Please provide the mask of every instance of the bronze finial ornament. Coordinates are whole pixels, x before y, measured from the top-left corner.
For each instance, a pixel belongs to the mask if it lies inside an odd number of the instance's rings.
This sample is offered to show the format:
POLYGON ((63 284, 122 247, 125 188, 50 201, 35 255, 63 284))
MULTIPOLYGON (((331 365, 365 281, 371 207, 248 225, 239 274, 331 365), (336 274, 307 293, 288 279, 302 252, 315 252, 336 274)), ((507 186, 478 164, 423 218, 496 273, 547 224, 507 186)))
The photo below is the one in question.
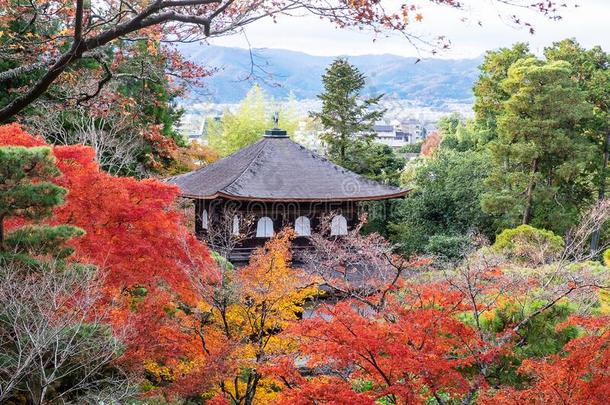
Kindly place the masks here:
POLYGON ((275 129, 279 129, 279 113, 280 112, 276 111, 273 113, 273 117, 274 127, 275 129))

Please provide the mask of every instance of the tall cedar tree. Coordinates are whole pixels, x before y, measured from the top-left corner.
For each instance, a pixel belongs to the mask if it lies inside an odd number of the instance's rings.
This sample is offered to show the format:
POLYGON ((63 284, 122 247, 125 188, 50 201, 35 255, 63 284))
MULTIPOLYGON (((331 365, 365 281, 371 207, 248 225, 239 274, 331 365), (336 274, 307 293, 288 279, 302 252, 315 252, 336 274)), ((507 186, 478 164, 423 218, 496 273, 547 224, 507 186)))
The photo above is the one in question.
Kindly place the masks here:
POLYGON ((492 158, 496 164, 487 181, 490 191, 483 196, 482 204, 485 211, 503 216, 506 225, 513 226, 519 223, 534 225, 560 231, 566 230, 590 197, 590 188, 585 175, 592 151, 591 146, 582 135, 582 122, 587 116, 591 109, 583 93, 571 78, 572 72, 570 64, 566 62, 544 62, 531 57, 514 63, 508 71, 508 78, 502 82, 502 90, 511 96, 502 105, 502 110, 497 120, 497 139, 489 143, 492 158))
POLYGON ((377 105, 383 95, 367 98, 362 98, 361 94, 365 84, 365 75, 343 58, 338 58, 328 67, 322 78, 325 92, 317 96, 322 102, 322 112, 309 114, 313 117, 319 119, 326 131, 322 138, 328 148, 327 153, 331 160, 342 166, 349 168, 353 166, 350 154, 362 146, 370 137, 373 124, 383 116, 386 110, 370 110, 377 105))
MULTIPOLYGON (((578 87, 586 93, 587 100, 591 103, 592 111, 592 117, 587 122, 585 133, 597 145, 596 172, 597 198, 601 201, 606 197, 607 179, 607 170, 610 157, 610 55, 597 46, 590 49, 585 49, 573 39, 567 39, 556 43, 549 47, 545 48, 544 54, 548 60, 563 60, 569 62, 573 68, 573 78, 578 83, 578 87)), ((597 250, 600 235, 599 228, 593 236, 591 244, 592 250, 597 250)))

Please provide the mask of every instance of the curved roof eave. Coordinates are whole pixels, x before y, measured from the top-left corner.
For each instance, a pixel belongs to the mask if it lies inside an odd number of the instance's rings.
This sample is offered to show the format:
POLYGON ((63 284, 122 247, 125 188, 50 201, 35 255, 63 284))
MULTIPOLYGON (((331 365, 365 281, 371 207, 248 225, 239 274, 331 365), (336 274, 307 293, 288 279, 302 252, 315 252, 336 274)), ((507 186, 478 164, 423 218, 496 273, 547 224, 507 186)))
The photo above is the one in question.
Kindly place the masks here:
POLYGON ((181 193, 180 196, 184 198, 207 200, 211 200, 219 198, 224 198, 229 200, 246 201, 277 202, 310 202, 353 201, 374 201, 394 199, 403 197, 411 191, 409 188, 392 194, 372 196, 358 196, 338 198, 336 197, 303 198, 299 197, 274 198, 256 197, 233 195, 228 193, 220 192, 213 195, 206 196, 181 193))

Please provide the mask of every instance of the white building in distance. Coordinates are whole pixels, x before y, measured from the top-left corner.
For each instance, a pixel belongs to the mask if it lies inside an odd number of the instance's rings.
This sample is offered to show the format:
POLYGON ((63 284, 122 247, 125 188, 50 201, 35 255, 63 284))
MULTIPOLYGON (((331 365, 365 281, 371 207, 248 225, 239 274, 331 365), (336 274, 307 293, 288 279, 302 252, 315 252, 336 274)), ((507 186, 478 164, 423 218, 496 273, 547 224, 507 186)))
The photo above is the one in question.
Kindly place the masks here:
POLYGON ((404 146, 410 144, 415 144, 424 140, 428 131, 427 127, 421 122, 415 119, 409 119, 404 121, 393 120, 391 123, 381 122, 376 123, 373 127, 373 131, 375 135, 375 140, 380 143, 387 145, 395 149, 399 149, 404 146))

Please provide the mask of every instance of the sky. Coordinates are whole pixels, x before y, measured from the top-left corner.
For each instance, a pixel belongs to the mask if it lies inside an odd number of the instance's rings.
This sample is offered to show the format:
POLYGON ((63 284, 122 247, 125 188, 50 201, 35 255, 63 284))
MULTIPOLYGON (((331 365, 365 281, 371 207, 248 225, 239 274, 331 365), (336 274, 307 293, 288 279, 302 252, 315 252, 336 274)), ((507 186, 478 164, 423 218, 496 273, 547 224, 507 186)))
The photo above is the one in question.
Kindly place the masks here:
POLYGON ((452 40, 450 49, 434 55, 426 47, 415 48, 399 35, 376 36, 372 33, 334 28, 332 24, 312 16, 281 16, 276 24, 268 20, 261 20, 247 27, 245 33, 213 39, 211 44, 247 48, 249 43, 253 48, 276 48, 294 50, 316 55, 334 56, 339 55, 390 54, 405 56, 452 58, 465 58, 476 57, 488 50, 510 45, 516 42, 528 42, 532 51, 540 54, 544 47, 555 41, 574 36, 585 47, 598 45, 610 52, 610 0, 565 0, 570 6, 561 12, 563 18, 559 21, 551 21, 532 11, 503 6, 496 0, 462 0, 467 6, 467 10, 457 11, 445 6, 439 6, 423 0, 414 0, 422 3, 423 22, 413 24, 414 32, 426 38, 433 38, 441 34, 452 40), (517 27, 506 17, 515 13, 532 24, 536 32, 532 35, 525 29, 517 27), (578 7, 573 6, 576 1, 578 7))

